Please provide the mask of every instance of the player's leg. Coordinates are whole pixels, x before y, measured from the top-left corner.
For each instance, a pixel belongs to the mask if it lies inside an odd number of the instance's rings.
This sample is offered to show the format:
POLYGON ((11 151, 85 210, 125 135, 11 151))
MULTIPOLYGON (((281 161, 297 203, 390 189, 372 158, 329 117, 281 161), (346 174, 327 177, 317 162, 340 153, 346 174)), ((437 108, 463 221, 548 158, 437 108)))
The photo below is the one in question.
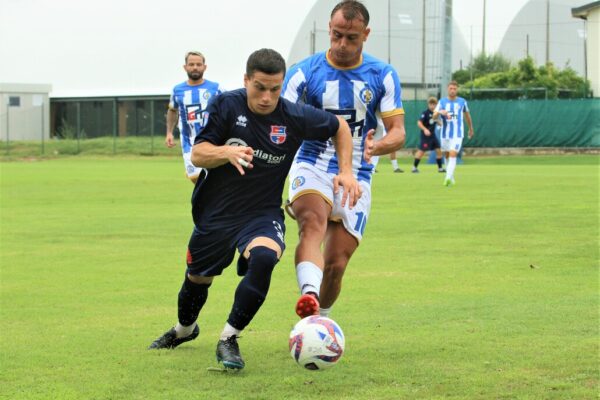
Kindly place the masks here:
POLYGON ((450 186, 454 184, 455 183, 454 178, 454 173, 456 166, 456 158, 458 153, 454 150, 450 150, 448 153, 448 158, 447 156, 448 161, 446 170, 446 174, 444 182, 445 187, 446 186, 450 186))
POLYGON ((297 221, 299 233, 299 241, 295 253, 295 261, 298 286, 301 292, 301 296, 296 305, 296 313, 303 318, 309 315, 317 314, 319 305, 319 293, 323 274, 324 262, 321 246, 325 238, 328 218, 331 212, 331 206, 319 194, 309 193, 297 198, 292 204, 292 208, 297 221))
POLYGON ((238 274, 243 276, 236 289, 233 304, 229 316, 218 341, 216 351, 217 360, 227 368, 238 369, 244 368, 245 364, 242 358, 237 341, 241 333, 252 320, 264 302, 268 293, 273 269, 278 262, 285 247, 284 240, 284 234, 283 215, 279 212, 278 215, 260 217, 245 226, 236 236, 236 241, 241 254, 238 260, 238 274))
POLYGON ((331 217, 331 221, 339 221, 329 223, 324 248, 324 256, 325 264, 323 280, 321 287, 321 315, 327 316, 340 293, 344 274, 347 264, 361 241, 363 233, 366 227, 370 211, 371 201, 371 187, 367 182, 360 181, 362 196, 352 210, 347 207, 341 207, 340 195, 336 194, 331 217))
POLYGON ((290 171, 289 199, 291 199, 291 206, 286 208, 297 221, 299 233, 299 240, 295 253, 296 275, 301 295, 296 304, 296 313, 303 318, 307 316, 317 314, 319 306, 318 299, 321 285, 324 262, 321 248, 327 229, 327 224, 331 211, 334 197, 333 190, 333 174, 325 173, 306 163, 299 163, 293 165, 290 171))
POLYGON ((327 317, 331 309, 337 299, 341 291, 343 277, 350 258, 358 246, 357 238, 353 236, 347 231, 342 223, 330 222, 324 249, 325 267, 323 275, 323 281, 321 285, 320 296, 320 314, 327 317))
POLYGON ((220 274, 223 268, 231 263, 235 249, 227 244, 223 239, 227 237, 227 233, 220 232, 214 232, 210 234, 200 234, 195 228, 188 244, 187 260, 187 269, 183 283, 178 294, 178 321, 176 325, 152 343, 148 349, 174 348, 187 341, 195 339, 199 333, 199 328, 196 321, 208 297, 208 291, 215 276, 220 274), (215 241, 226 245, 218 248, 213 245, 208 246, 207 243, 215 241))
POLYGON ((438 172, 442 173, 446 172, 446 169, 444 169, 443 164, 443 156, 441 150, 439 148, 435 149, 436 155, 436 161, 438 168, 438 172))
POLYGON ((390 154, 390 159, 393 170, 396 173, 400 173, 404 172, 400 167, 399 169, 396 152, 395 151, 391 153, 390 154))
POLYGON ((412 171, 414 173, 419 173, 418 166, 424 154, 424 151, 420 149, 418 149, 415 154, 412 171))
POLYGON ((432 138, 431 149, 435 150, 436 154, 436 161, 438 168, 438 172, 443 173, 447 171, 443 168, 443 157, 439 140, 438 139, 435 135, 432 135, 432 138))

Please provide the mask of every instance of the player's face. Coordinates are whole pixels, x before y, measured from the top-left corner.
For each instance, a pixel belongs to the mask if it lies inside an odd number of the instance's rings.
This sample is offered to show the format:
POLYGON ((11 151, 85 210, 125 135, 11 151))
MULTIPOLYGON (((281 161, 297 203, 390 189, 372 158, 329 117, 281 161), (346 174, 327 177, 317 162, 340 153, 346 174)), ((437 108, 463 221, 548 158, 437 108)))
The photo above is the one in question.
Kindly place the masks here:
POLYGON ((184 67, 190 81, 198 81, 202 80, 204 73, 206 69, 206 65, 205 65, 202 57, 195 55, 189 55, 186 63, 184 67))
POLYGON ((431 111, 433 111, 435 108, 437 104, 435 103, 428 103, 428 109, 431 111))
POLYGON ((455 98, 457 95, 458 87, 455 85, 448 85, 448 97, 451 98, 455 98))
POLYGON ((282 88, 284 76, 283 72, 271 75, 256 70, 251 77, 244 75, 244 82, 247 92, 247 98, 248 106, 253 113, 260 115, 267 115, 273 112, 277 106, 282 88))
POLYGON ((342 10, 338 10, 329 22, 330 46, 329 56, 334 63, 341 67, 350 67, 355 65, 359 62, 362 52, 363 45, 367 38, 370 32, 370 28, 366 27, 363 20, 356 18, 352 20, 346 20, 343 15, 342 10))

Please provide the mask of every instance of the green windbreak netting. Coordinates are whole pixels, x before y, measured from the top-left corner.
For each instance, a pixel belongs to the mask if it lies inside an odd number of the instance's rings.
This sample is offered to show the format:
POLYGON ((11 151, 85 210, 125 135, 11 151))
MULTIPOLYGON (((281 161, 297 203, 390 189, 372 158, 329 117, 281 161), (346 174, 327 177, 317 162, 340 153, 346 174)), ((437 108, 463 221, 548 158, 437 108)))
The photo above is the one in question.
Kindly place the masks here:
MULTIPOLYGON (((574 99, 570 100, 479 100, 467 101, 474 124, 475 136, 472 140, 466 140, 462 143, 466 147, 600 147, 600 99, 574 99)), ((420 132, 416 124, 421 112, 427 108, 425 101, 404 101, 407 138, 405 148, 413 148, 418 145, 420 132)), ((465 135, 468 129, 465 123, 465 135)))

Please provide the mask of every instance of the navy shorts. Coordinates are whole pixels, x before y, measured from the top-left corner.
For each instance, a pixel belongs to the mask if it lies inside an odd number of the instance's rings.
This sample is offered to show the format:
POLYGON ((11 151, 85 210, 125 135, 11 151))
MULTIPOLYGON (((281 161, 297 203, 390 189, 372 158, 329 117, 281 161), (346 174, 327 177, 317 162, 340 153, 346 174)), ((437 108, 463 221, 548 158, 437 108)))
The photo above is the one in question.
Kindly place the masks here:
POLYGON ((256 216, 236 224, 230 224, 209 230, 194 228, 188 245, 187 260, 187 272, 192 275, 207 276, 221 275, 222 271, 230 265, 234 258, 236 250, 241 254, 238 259, 237 272, 242 277, 247 272, 247 261, 242 255, 248 244, 256 237, 267 237, 275 241, 281 248, 283 254, 285 248, 284 237, 285 233, 284 216, 281 209, 267 211, 256 216))
POLYGON ((440 144, 437 138, 433 133, 429 136, 427 136, 422 133, 421 134, 421 138, 420 142, 419 149, 423 151, 428 151, 438 149, 440 148, 440 144))

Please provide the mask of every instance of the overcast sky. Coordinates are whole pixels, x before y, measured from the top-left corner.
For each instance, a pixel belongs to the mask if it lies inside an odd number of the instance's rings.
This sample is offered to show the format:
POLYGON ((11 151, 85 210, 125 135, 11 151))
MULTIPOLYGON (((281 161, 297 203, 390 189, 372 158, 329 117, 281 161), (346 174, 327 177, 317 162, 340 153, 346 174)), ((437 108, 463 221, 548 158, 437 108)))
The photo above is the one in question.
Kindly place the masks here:
MULTIPOLYGON (((168 94, 174 84, 185 79, 182 67, 184 53, 189 49, 198 49, 206 53, 208 68, 205 77, 222 83, 229 89, 241 86, 246 57, 254 50, 261 47, 270 47, 278 50, 286 57, 289 52, 297 31, 316 0, 180 0, 174 3, 160 0, 0 0, 0 83, 52 83, 54 97, 70 96, 142 94, 168 94)), ((486 51, 492 52, 497 49, 507 27, 527 0, 487 0, 486 51)), ((481 50, 483 0, 454 0, 454 17, 469 44, 472 31, 475 54, 481 50)), ((415 0, 389 0, 393 2, 415 0)))

